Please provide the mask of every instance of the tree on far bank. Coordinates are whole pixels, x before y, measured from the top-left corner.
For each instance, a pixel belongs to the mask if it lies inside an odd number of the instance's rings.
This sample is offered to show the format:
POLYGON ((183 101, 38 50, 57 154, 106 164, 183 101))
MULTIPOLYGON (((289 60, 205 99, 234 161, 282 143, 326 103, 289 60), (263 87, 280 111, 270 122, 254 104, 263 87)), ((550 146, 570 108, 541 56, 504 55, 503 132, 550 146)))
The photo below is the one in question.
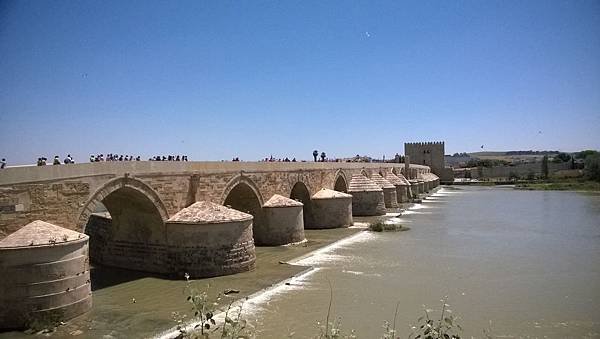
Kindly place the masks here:
POLYGON ((574 157, 577 159, 587 159, 585 158, 589 155, 600 154, 598 151, 592 150, 585 150, 577 153, 575 153, 574 157))
POLYGON ((314 160, 316 163, 317 161, 317 157, 319 153, 318 154, 318 150, 314 150, 312 154, 313 154, 314 160))
POLYGON ((549 156, 545 155, 544 156, 542 159, 542 176, 544 179, 548 179, 549 174, 548 161, 548 157, 549 156))
POLYGON ((553 158, 553 162, 557 163, 566 162, 570 161, 572 156, 566 153, 560 153, 553 158))
POLYGON ((596 152, 596 154, 589 154, 585 159, 585 163, 584 170, 588 179, 596 181, 600 181, 600 154, 596 152))

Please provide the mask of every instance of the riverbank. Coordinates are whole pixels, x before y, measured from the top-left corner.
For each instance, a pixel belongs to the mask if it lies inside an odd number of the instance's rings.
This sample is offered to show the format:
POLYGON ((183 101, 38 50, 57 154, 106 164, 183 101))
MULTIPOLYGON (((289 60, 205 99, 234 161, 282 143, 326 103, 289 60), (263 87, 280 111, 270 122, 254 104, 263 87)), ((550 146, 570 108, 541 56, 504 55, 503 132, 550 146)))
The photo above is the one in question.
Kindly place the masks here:
POLYGON ((600 192, 600 182, 590 181, 568 180, 564 181, 546 181, 534 182, 520 183, 516 184, 515 189, 528 190, 546 190, 569 191, 577 191, 596 192, 600 192))
POLYGON ((500 181, 481 181, 477 180, 461 181, 456 181, 452 183, 445 183, 445 185, 468 186, 513 186, 517 189, 526 190, 543 190, 566 191, 575 191, 600 192, 600 182, 580 179, 551 179, 547 180, 528 180, 508 181, 504 180, 500 181))

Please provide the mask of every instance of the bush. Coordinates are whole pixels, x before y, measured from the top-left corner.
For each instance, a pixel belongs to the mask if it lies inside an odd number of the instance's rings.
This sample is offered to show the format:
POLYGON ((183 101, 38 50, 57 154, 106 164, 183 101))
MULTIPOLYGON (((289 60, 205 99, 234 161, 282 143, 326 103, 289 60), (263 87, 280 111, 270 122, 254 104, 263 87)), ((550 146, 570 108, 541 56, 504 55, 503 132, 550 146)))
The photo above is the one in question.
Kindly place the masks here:
POLYGON ((400 224, 394 224, 386 223, 382 221, 376 221, 378 222, 371 223, 369 226, 369 230, 372 231, 376 232, 395 231, 404 231, 409 229, 400 224))
POLYGON ((585 165, 584 170, 586 175, 588 179, 596 181, 600 181, 600 154, 596 153, 597 154, 592 154, 588 155, 585 159, 585 165))
POLYGON ((546 154, 542 159, 541 170, 543 179, 548 179, 549 174, 548 161, 548 157, 546 154))
POLYGON ((575 154, 574 157, 577 159, 586 159, 587 157, 588 156, 592 155, 596 155, 600 154, 600 153, 594 150, 585 150, 575 154))
POLYGON ((413 327, 414 331, 408 338, 417 339, 423 338, 428 339, 461 339, 460 333, 462 332, 461 326, 456 322, 457 318, 453 316, 448 304, 446 303, 446 299, 442 299, 442 308, 438 319, 437 315, 435 318, 430 317, 430 313, 435 311, 425 309, 424 311, 425 315, 421 317, 417 320, 417 325, 413 327))
POLYGON ((186 329, 185 315, 180 315, 177 311, 172 314, 173 319, 177 322, 177 329, 180 333, 175 339, 192 338, 206 339, 218 336, 223 339, 255 338, 254 333, 246 320, 242 318, 243 306, 243 301, 237 308, 237 312, 233 312, 232 307, 235 300, 231 299, 226 308, 224 320, 222 324, 218 324, 214 316, 222 297, 227 297, 233 290, 227 290, 218 294, 216 298, 209 297, 208 289, 211 285, 207 285, 206 289, 201 290, 192 285, 189 275, 185 273, 186 285, 185 291, 187 295, 186 301, 191 305, 193 314, 192 321, 197 324, 190 330, 186 329))
POLYGON ((560 153, 554 157, 553 160, 554 163, 558 163, 567 162, 571 160, 571 155, 570 155, 566 153, 560 153))

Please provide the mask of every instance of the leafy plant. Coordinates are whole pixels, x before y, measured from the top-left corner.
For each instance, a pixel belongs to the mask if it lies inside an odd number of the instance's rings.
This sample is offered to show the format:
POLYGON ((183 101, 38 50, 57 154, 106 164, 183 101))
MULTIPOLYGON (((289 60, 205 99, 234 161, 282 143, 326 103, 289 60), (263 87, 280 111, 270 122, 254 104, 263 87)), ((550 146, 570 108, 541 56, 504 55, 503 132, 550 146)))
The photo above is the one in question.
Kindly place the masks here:
POLYGON ((210 285, 207 285, 205 290, 201 290, 192 285, 189 274, 185 273, 186 284, 185 291, 187 296, 186 301, 191 304, 193 312, 192 323, 197 323, 192 330, 188 330, 185 325, 186 315, 182 315, 177 312, 172 312, 172 318, 177 322, 177 329, 179 332, 178 339, 187 338, 209 338, 220 334, 220 338, 225 339, 247 339, 254 338, 252 328, 242 316, 243 312, 243 302, 237 307, 232 307, 236 300, 232 299, 228 304, 222 325, 219 325, 215 316, 219 302, 224 297, 226 297, 233 292, 237 293, 240 291, 234 290, 226 290, 222 293, 220 293, 213 299, 209 297, 209 293, 210 285))
POLYGON ((242 318, 243 307, 243 303, 241 303, 237 310, 237 314, 235 316, 231 316, 232 306, 235 300, 232 300, 229 304, 227 309, 225 313, 225 321, 223 325, 221 334, 221 338, 234 339, 245 339, 254 338, 254 335, 247 321, 242 318))
POLYGON ((218 305, 218 300, 220 300, 220 294, 217 298, 216 302, 210 302, 208 292, 210 285, 208 285, 206 290, 201 291, 192 286, 189 282, 189 275, 186 275, 186 279, 188 283, 186 287, 189 293, 188 294, 187 300, 192 306, 192 310, 194 311, 194 315, 200 322, 200 329, 201 335, 208 338, 206 331, 210 330, 211 326, 215 326, 217 322, 213 319, 215 307, 218 305))
POLYGON ((425 315, 420 317, 417 321, 417 326, 413 327, 415 331, 408 337, 412 339, 459 339, 461 338, 459 333, 462 332, 462 327, 457 323, 457 319, 452 315, 452 311, 447 307, 451 306, 446 303, 447 298, 441 299, 442 306, 439 319, 430 316, 430 312, 435 312, 430 310, 424 309, 425 315))

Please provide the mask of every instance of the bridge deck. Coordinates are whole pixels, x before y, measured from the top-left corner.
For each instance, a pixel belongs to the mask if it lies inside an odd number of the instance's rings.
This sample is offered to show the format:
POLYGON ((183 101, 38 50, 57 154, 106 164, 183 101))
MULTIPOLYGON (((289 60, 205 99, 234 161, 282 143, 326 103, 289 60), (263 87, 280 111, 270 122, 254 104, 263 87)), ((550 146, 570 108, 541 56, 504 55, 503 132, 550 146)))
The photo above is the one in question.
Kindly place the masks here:
MULTIPOLYGON (((269 172, 292 171, 304 171, 336 169, 388 168, 393 167, 404 168, 404 163, 366 163, 344 162, 220 162, 190 162, 146 161, 129 161, 127 162, 104 162, 57 165, 12 167, 0 170, 0 186, 5 185, 75 178, 90 177, 110 174, 117 175, 158 173, 167 174, 171 173, 202 174, 237 172, 269 172)), ((429 169, 426 166, 411 164, 411 168, 429 169)))

